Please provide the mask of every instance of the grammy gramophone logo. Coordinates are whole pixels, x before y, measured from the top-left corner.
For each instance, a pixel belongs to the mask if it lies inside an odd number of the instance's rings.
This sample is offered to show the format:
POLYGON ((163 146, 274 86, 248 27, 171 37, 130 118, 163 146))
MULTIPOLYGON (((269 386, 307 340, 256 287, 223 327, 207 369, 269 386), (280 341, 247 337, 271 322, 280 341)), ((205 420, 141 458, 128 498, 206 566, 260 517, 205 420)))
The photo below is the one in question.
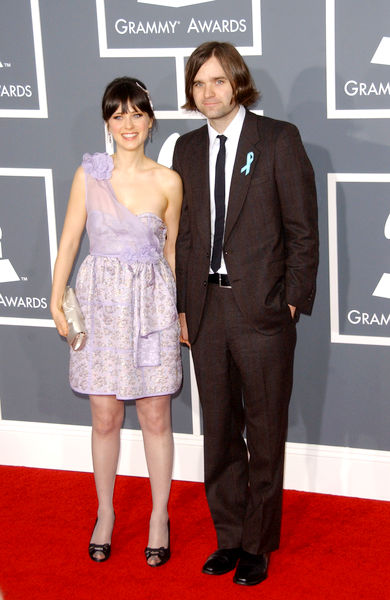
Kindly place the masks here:
POLYGON ((390 66, 390 37, 384 36, 381 40, 371 60, 371 63, 376 64, 382 65, 386 65, 390 66))
MULTIPOLYGON (((390 273, 383 273, 375 289, 372 294, 373 296, 390 299, 390 273)), ((384 234, 386 239, 390 239, 390 213, 385 224, 384 230, 384 234)))
POLYGON ((17 274, 9 259, 3 257, 3 249, 4 245, 2 241, 2 230, 0 226, 0 283, 12 282, 21 280, 17 274))

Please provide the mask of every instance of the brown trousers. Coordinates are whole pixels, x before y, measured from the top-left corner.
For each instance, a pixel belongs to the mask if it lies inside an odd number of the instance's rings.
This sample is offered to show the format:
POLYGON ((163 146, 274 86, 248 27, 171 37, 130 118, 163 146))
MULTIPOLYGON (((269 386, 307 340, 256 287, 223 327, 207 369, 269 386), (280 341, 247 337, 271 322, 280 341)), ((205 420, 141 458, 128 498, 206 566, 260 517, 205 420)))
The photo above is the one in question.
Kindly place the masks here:
POLYGON ((236 303, 231 289, 209 284, 205 308, 199 334, 192 348, 193 357, 203 414, 204 436, 205 483, 207 499, 216 531, 219 548, 242 547, 245 551, 255 554, 272 551, 278 548, 280 537, 285 441, 287 436, 288 408, 292 387, 293 361, 296 338, 295 322, 274 336, 262 335, 247 323, 236 303), (245 427, 247 444, 243 438, 245 427))

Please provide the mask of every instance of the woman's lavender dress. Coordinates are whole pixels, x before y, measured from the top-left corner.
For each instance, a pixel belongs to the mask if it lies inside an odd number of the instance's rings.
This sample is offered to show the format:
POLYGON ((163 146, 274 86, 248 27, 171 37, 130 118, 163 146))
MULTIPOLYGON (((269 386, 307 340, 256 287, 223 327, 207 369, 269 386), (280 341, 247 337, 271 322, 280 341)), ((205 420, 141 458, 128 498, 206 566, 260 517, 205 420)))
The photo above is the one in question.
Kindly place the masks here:
POLYGON ((172 394, 178 390, 182 377, 179 342, 179 329, 175 298, 175 282, 169 266, 163 255, 167 227, 160 218, 152 213, 134 214, 117 200, 110 182, 113 165, 112 159, 107 153, 85 154, 82 163, 86 179, 87 230, 90 243, 90 253, 81 264, 76 283, 76 293, 85 317, 88 339, 83 350, 70 353, 70 384, 75 391, 87 394, 102 395, 114 395, 119 399, 132 399, 150 396, 172 394))

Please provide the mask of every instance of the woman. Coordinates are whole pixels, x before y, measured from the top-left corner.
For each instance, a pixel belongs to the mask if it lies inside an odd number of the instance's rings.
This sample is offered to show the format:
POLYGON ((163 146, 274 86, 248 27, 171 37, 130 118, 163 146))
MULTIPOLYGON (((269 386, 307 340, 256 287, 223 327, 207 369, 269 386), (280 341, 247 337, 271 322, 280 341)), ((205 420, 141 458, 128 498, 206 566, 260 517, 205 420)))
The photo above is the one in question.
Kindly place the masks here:
POLYGON ((67 335, 67 324, 61 306, 63 293, 71 271, 85 225, 89 236, 90 252, 82 264, 77 277, 76 292, 85 319, 88 336, 86 346, 80 351, 70 351, 70 384, 75 391, 89 394, 92 416, 92 453, 98 504, 97 518, 90 542, 89 553, 92 560, 101 562, 109 559, 114 521, 113 494, 120 443, 120 431, 124 416, 124 400, 135 399, 137 412, 142 431, 151 486, 153 506, 149 526, 149 539, 145 551, 147 564, 154 567, 163 565, 170 557, 169 528, 167 505, 170 490, 173 456, 173 443, 170 408, 170 397, 181 385, 181 367, 179 345, 179 331, 175 300, 174 257, 182 197, 182 185, 179 175, 144 156, 144 145, 151 132, 155 118, 149 94, 142 81, 122 76, 106 87, 102 102, 103 119, 116 144, 116 152, 111 156, 105 153, 86 154, 74 177, 53 277, 51 312, 58 331, 63 336, 67 335))

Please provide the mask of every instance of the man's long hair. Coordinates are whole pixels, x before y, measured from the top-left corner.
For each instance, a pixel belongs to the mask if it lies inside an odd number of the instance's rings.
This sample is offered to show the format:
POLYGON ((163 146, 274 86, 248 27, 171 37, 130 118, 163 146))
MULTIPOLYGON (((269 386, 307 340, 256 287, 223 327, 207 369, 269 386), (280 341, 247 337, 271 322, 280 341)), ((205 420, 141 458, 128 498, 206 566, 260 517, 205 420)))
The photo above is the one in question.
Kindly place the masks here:
POLYGON ((208 59, 214 56, 218 59, 233 89, 234 98, 237 103, 247 107, 255 103, 258 99, 260 94, 256 88, 253 79, 247 66, 241 55, 231 43, 213 41, 201 44, 191 55, 186 65, 185 72, 185 84, 186 102, 182 108, 189 110, 197 110, 193 96, 193 84, 199 70, 208 59))

